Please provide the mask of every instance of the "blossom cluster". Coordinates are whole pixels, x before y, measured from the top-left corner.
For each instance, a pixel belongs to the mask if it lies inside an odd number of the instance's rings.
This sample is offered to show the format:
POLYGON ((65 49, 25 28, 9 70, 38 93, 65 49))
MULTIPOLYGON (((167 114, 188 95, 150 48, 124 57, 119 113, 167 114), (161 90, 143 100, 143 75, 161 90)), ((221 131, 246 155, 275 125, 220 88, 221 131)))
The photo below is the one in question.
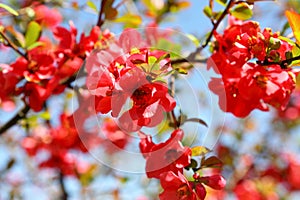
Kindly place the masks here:
POLYGON ((76 74, 82 65, 84 60, 97 45, 104 43, 112 36, 110 32, 102 32, 98 27, 94 27, 91 31, 89 37, 82 34, 79 41, 76 41, 77 31, 73 23, 70 23, 70 30, 63 27, 58 27, 54 29, 54 36, 59 41, 58 45, 54 45, 48 38, 40 38, 41 45, 28 51, 27 54, 16 59, 16 61, 10 64, 1 64, 0 78, 1 100, 1 104, 2 104, 8 101, 13 101, 13 96, 19 96, 23 98, 25 103, 33 110, 37 112, 43 110, 45 101, 52 95, 62 93, 71 81, 75 79, 76 74))
POLYGON ((282 111, 285 108, 295 87, 296 71, 288 67, 289 64, 281 61, 288 59, 293 46, 280 38, 278 33, 274 33, 268 28, 261 30, 258 23, 254 21, 240 21, 231 17, 229 26, 222 35, 215 32, 216 41, 214 44, 214 52, 210 58, 208 64, 208 68, 212 68, 223 77, 219 78, 213 78, 209 84, 210 89, 219 96, 219 102, 220 108, 224 111, 233 113, 236 117, 246 117, 253 109, 259 109, 263 111, 269 110, 268 104, 282 111))
POLYGON ((206 185, 214 189, 219 190, 223 189, 226 183, 225 179, 221 175, 217 174, 210 176, 200 176, 196 169, 191 180, 187 179, 184 174, 184 169, 188 169, 192 162, 192 152, 191 148, 183 146, 181 140, 183 139, 184 133, 182 129, 175 129, 167 140, 167 141, 156 144, 152 141, 152 137, 141 132, 140 133, 141 140, 140 143, 140 149, 146 161, 146 173, 148 178, 155 178, 160 180, 161 185, 164 190, 159 196, 161 200, 173 199, 178 200, 186 199, 191 200, 205 199, 206 193, 206 188, 203 186, 206 185))
POLYGON ((133 29, 127 29, 120 35, 119 39, 111 43, 107 49, 96 51, 90 55, 86 61, 87 77, 86 84, 91 94, 95 96, 95 111, 104 114, 111 112, 112 117, 118 118, 119 126, 127 132, 138 131, 142 126, 153 127, 161 123, 164 117, 164 112, 170 112, 175 108, 176 104, 175 100, 169 95, 168 90, 164 76, 172 70, 168 53, 161 50, 153 50, 149 48, 149 44, 142 40, 140 33, 133 29), (130 108, 126 110, 125 105, 129 99, 131 103, 130 108))

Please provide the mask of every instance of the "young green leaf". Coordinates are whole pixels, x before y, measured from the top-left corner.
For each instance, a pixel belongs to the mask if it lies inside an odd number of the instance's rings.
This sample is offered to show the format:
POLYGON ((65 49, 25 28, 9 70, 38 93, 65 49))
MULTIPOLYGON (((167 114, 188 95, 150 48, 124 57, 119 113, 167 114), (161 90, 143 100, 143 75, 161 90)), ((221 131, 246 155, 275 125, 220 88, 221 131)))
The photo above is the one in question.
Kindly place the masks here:
POLYGON ((205 6, 203 10, 204 14, 209 18, 211 18, 213 13, 211 8, 209 6, 205 6))
POLYGON ((200 46, 200 42, 194 35, 190 34, 186 34, 187 37, 194 43, 196 47, 200 46))
POLYGON ((246 20, 251 18, 253 14, 251 7, 246 3, 241 3, 239 4, 233 8, 230 12, 233 16, 241 20, 246 20))
POLYGON ((216 2, 223 6, 226 6, 227 0, 216 0, 216 2))
POLYGON ((9 12, 10 13, 16 16, 20 15, 18 13, 18 12, 9 6, 5 4, 1 3, 0 4, 0 8, 2 8, 9 12))
POLYGON ((41 33, 41 29, 42 30, 40 25, 36 22, 35 21, 31 21, 28 25, 27 30, 25 36, 25 43, 27 48, 31 46, 33 44, 39 39, 41 33))
POLYGON ((87 6, 97 13, 98 13, 98 11, 97 7, 93 1, 89 0, 88 2, 87 0, 87 6))
POLYGON ((114 20, 114 22, 119 23, 124 23, 126 27, 128 27, 129 29, 129 27, 133 28, 139 26, 142 22, 142 18, 138 15, 128 13, 114 20))
POLYGON ((203 146, 196 146, 191 148, 192 152, 192 156, 200 156, 204 155, 209 152, 211 152, 211 150, 203 146))

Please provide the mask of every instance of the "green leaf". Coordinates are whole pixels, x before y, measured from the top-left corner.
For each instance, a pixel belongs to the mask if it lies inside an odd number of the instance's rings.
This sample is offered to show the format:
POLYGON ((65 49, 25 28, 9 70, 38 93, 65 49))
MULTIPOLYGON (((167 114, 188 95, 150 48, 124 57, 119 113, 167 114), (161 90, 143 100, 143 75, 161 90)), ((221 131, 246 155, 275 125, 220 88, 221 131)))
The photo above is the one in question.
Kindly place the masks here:
POLYGON ((51 116, 49 112, 47 111, 41 113, 40 112, 39 117, 45 120, 50 120, 51 116))
POLYGON ((204 14, 209 18, 211 18, 213 13, 211 8, 209 6, 205 6, 203 10, 204 14))
POLYGON ((20 15, 18 13, 18 12, 9 6, 5 4, 1 3, 0 4, 0 8, 2 8, 9 12, 10 13, 16 16, 20 15))
POLYGON ((41 33, 41 29, 42 30, 40 25, 36 22, 35 21, 31 21, 28 25, 27 30, 25 36, 25 43, 27 48, 34 44, 39 38, 41 33))
POLYGON ((148 58, 148 62, 150 69, 150 71, 157 70, 161 69, 160 68, 160 66, 156 63, 157 59, 155 56, 149 56, 148 58))
POLYGON ((233 16, 241 20, 246 20, 251 18, 253 14, 251 7, 246 3, 241 3, 236 6, 230 11, 233 16))
POLYGON ((216 0, 216 2, 223 6, 226 6, 227 2, 227 0, 216 0))
POLYGON ((289 43, 289 44, 294 45, 295 45, 295 42, 292 40, 288 38, 283 36, 279 36, 278 39, 282 40, 289 43))
MULTIPOLYGON (((300 54, 300 48, 295 45, 292 50, 292 56, 295 57, 299 56, 300 54)), ((291 63, 292 66, 299 65, 300 61, 300 60, 296 60, 291 63)))
POLYGON ((119 23, 124 23, 126 27, 132 27, 130 28, 138 27, 142 22, 142 18, 138 15, 133 14, 129 13, 126 14, 114 20, 114 22, 119 23))
POLYGON ((206 154, 207 153, 211 152, 211 150, 203 146, 196 146, 191 148, 192 154, 192 156, 201 156, 206 154))
POLYGON ((88 2, 87 0, 87 6, 91 8, 91 9, 97 13, 98 13, 98 11, 97 7, 93 1, 89 0, 88 2))
POLYGON ((27 50, 31 50, 37 47, 45 45, 43 44, 45 43, 38 41, 34 43, 28 47, 27 46, 27 50))
POLYGON ((173 58, 179 57, 179 56, 181 52, 181 45, 171 42, 163 38, 160 38, 157 43, 156 48, 159 49, 167 51, 170 53, 170 57, 173 58))

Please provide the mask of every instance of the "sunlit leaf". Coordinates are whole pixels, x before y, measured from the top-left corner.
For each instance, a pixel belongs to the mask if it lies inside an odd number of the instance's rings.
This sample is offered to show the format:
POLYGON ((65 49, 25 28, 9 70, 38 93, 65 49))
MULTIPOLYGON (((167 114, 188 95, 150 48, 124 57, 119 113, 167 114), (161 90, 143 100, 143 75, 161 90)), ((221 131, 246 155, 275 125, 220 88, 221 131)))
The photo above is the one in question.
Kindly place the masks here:
POLYGON ((38 41, 34 43, 28 47, 27 46, 27 50, 31 50, 37 47, 45 45, 43 44, 45 43, 38 41))
POLYGON ((18 12, 9 6, 5 4, 1 3, 0 4, 0 8, 2 8, 9 12, 10 13, 16 16, 20 15, 18 13, 18 12))
POLYGON ((31 21, 28 25, 27 30, 25 36, 25 43, 27 48, 34 44, 39 38, 41 33, 41 29, 42 30, 40 25, 36 22, 35 21, 31 21))
POLYGON ((42 111, 39 115, 39 117, 45 120, 50 120, 51 116, 51 114, 47 111, 43 112, 42 111))
POLYGON ((289 23, 292 29, 294 36, 295 37, 298 44, 300 43, 300 14, 297 13, 293 11, 286 11, 285 13, 289 23))
POLYGON ((138 15, 128 13, 114 20, 114 22, 119 23, 124 23, 125 25, 125 27, 133 27, 131 28, 138 27, 142 22, 142 18, 138 15))
POLYGON ((192 156, 200 156, 205 154, 209 152, 211 152, 211 150, 203 146, 196 146, 191 148, 192 152, 192 156))
MULTIPOLYGON (((299 47, 295 45, 292 50, 292 54, 294 58, 295 57, 300 56, 300 48, 299 47)), ((300 60, 296 60, 292 62, 291 65, 292 66, 299 65, 300 64, 300 60)))
POLYGON ((98 13, 98 11, 97 7, 93 1, 89 0, 88 2, 87 0, 87 6, 97 13, 98 13))
POLYGON ((246 3, 241 3, 236 6, 230 11, 233 16, 241 20, 246 20, 251 18, 253 14, 251 7, 251 6, 246 3))
POLYGON ((163 38, 160 38, 158 41, 156 48, 158 49, 165 50, 169 52, 170 52, 171 59, 172 58, 178 57, 179 54, 180 56, 181 50, 181 45, 177 44, 173 42, 171 42, 163 38))
POLYGON ((216 2, 223 6, 226 6, 227 0, 216 0, 216 2))
POLYGON ((203 10, 204 14, 209 18, 211 18, 213 14, 212 10, 209 6, 205 6, 203 10))
POLYGON ((186 1, 181 1, 183 2, 178 2, 177 5, 179 8, 180 9, 184 9, 189 7, 190 6, 190 2, 186 1))

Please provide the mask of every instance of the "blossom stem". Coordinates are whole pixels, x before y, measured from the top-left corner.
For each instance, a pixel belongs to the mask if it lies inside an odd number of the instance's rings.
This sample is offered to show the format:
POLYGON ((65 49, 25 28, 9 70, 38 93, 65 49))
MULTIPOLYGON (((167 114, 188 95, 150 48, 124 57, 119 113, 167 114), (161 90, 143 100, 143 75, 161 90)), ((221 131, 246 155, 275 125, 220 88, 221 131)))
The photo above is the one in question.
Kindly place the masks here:
POLYGON ((0 31, 0 35, 6 42, 7 43, 3 45, 5 45, 9 47, 10 47, 21 56, 25 58, 27 61, 28 59, 26 55, 27 54, 22 53, 15 44, 11 41, 10 40, 2 31, 0 31))
POLYGON ((230 0, 226 7, 222 13, 221 15, 216 22, 213 22, 213 27, 205 41, 201 46, 197 47, 198 48, 187 57, 183 59, 174 60, 170 63, 175 64, 180 63, 188 61, 192 62, 196 60, 197 53, 198 55, 203 49, 207 47, 212 38, 215 31, 216 31, 220 24, 229 12, 230 8, 235 4, 235 0, 230 0))
POLYGON ((61 195, 61 200, 67 200, 68 198, 68 194, 65 187, 64 180, 64 176, 60 171, 59 173, 59 182, 62 194, 61 195))
POLYGON ((191 60, 188 60, 188 58, 183 58, 179 59, 171 60, 171 64, 177 64, 189 62, 190 63, 206 63, 207 61, 207 59, 206 58, 202 59, 197 59, 195 58, 191 60))
MULTIPOLYGON (((170 93, 172 94, 170 94, 173 98, 175 95, 175 77, 173 73, 170 78, 169 87, 170 85, 170 93)), ((180 121, 178 121, 176 116, 175 115, 174 108, 171 112, 171 117, 173 121, 175 128, 179 128, 180 126, 180 121)))
POLYGON ((286 69, 289 64, 291 64, 291 62, 298 60, 300 60, 300 55, 298 56, 284 60, 278 62, 274 62, 266 60, 262 61, 257 61, 256 63, 260 65, 266 66, 271 65, 280 65, 282 69, 286 69))
POLYGON ((25 118, 27 113, 29 112, 30 108, 27 104, 22 110, 21 110, 11 119, 3 126, 0 129, 0 135, 2 135, 6 131, 13 126, 21 119, 25 118))
POLYGON ((97 26, 100 27, 104 24, 104 19, 101 18, 103 18, 105 3, 106 5, 107 0, 103 0, 101 1, 100 2, 100 10, 97 23, 97 26))

